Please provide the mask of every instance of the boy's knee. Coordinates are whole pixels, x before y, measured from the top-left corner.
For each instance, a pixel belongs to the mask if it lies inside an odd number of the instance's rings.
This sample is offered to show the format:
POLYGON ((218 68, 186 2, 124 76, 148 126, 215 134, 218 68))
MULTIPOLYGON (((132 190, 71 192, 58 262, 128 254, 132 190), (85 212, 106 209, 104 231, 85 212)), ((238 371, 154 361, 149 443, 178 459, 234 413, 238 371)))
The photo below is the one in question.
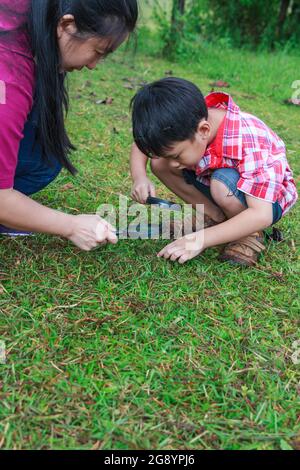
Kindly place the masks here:
POLYGON ((225 189, 226 191, 226 188, 228 193, 228 189, 227 189, 224 184, 220 183, 220 181, 213 179, 211 181, 210 187, 211 195, 214 200, 218 205, 219 207, 222 204, 225 196, 225 189))
POLYGON ((170 160, 164 158, 161 158, 157 159, 152 159, 151 162, 151 169, 153 174, 158 177, 165 175, 169 175, 171 174, 178 175, 178 174, 182 175, 182 170, 178 170, 177 168, 172 167, 171 163, 170 165, 170 160))
POLYGON ((211 191, 211 195, 215 202, 220 208, 224 209, 231 208, 235 205, 240 204, 238 205, 242 205, 240 201, 236 198, 232 191, 226 186, 226 184, 216 179, 212 179, 211 181, 211 185, 210 189, 211 191))
POLYGON ((165 159, 161 158, 157 159, 152 159, 150 164, 152 173, 156 176, 158 176, 168 171, 167 168, 167 162, 165 159))

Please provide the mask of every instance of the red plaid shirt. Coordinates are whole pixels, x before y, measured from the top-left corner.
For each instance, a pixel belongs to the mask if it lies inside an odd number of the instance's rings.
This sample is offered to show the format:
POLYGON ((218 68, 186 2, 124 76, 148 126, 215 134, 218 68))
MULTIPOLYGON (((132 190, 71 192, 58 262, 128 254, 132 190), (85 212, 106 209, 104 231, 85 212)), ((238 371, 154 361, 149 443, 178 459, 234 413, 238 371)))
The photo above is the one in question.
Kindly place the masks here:
POLYGON ((234 168, 240 173, 240 179, 237 184, 237 188, 248 195, 274 203, 278 201, 285 215, 296 202, 298 197, 293 174, 287 162, 285 145, 281 139, 264 123, 256 117, 241 111, 228 94, 215 91, 206 97, 206 102, 208 107, 227 109, 227 115, 219 129, 215 140, 209 146, 196 168, 197 179, 206 185, 210 185, 210 177, 214 169, 225 168, 234 168))

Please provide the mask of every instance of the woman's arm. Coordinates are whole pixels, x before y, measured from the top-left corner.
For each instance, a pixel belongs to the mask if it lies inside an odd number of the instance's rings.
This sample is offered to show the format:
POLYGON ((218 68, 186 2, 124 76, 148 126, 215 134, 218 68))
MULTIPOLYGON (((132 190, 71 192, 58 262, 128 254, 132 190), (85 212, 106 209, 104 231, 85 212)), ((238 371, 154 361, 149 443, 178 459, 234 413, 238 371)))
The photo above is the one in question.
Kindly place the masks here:
POLYGON ((46 207, 34 201, 28 197, 12 189, 7 190, 0 190, 0 223, 6 226, 20 230, 42 233, 53 235, 61 236, 71 241, 82 250, 89 251, 101 244, 108 242, 117 243, 117 238, 113 232, 113 228, 99 217, 95 215, 83 215, 75 216, 66 214, 46 207))

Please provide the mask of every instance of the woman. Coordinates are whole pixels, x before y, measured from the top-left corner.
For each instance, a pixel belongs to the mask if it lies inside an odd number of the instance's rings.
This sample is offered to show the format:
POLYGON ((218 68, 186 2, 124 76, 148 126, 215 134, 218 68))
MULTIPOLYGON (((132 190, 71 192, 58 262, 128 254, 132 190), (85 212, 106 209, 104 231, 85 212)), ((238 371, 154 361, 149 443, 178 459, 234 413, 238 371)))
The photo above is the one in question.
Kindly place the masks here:
POLYGON ((0 215, 1 233, 16 234, 29 231, 61 236, 71 241, 82 250, 88 251, 107 243, 116 243, 117 239, 111 226, 97 216, 84 215, 74 216, 53 210, 34 202, 29 196, 40 191, 55 179, 63 167, 75 175, 76 171, 69 158, 70 151, 74 149, 68 137, 63 119, 68 107, 68 97, 64 82, 66 73, 85 68, 94 69, 99 61, 120 46, 135 29, 138 15, 137 0, 0 0, 0 215))

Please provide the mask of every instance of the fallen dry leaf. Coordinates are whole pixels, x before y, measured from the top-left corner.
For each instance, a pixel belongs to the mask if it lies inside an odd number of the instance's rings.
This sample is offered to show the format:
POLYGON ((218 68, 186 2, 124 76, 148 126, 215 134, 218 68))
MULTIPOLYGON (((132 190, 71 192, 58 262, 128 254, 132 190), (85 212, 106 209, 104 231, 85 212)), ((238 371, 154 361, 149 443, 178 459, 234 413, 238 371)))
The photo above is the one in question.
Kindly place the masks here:
POLYGON ((254 96, 249 95, 245 94, 244 94, 241 96, 245 99, 250 100, 256 100, 256 97, 254 96))
POLYGON ((300 99, 288 99, 283 101, 285 104, 292 105, 300 106, 300 99))
POLYGON ((300 433, 298 437, 297 435, 291 442, 292 447, 296 450, 300 450, 300 433))
POLYGON ((130 90, 134 90, 135 88, 133 84, 129 83, 125 83, 123 86, 124 88, 130 90))
POLYGON ((223 88, 229 88, 230 86, 230 84, 224 81, 220 80, 218 81, 214 81, 216 82, 210 83, 211 88, 212 87, 223 88))
POLYGON ((65 184, 65 185, 61 187, 61 191, 67 191, 74 188, 74 184, 72 183, 69 183, 65 184))
POLYGON ((91 450, 94 451, 100 450, 102 442, 101 444, 101 441, 97 441, 92 447, 91 450))
POLYGON ((98 105, 102 105, 100 104, 107 105, 111 105, 113 103, 114 99, 111 97, 109 97, 103 100, 97 100, 95 103, 98 105))

